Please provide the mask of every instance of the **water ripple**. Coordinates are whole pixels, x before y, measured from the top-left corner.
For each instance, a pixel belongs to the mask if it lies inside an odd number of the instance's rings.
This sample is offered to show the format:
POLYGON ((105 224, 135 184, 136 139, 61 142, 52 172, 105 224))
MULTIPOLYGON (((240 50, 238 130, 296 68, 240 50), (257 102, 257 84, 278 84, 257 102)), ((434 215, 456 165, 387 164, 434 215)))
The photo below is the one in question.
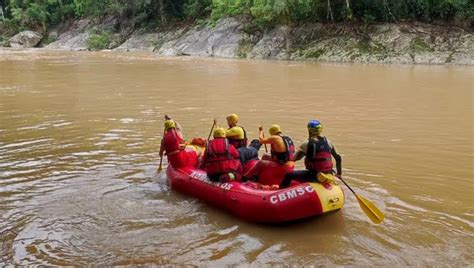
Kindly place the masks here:
POLYGON ((435 266, 443 265, 466 266, 473 264, 471 255, 474 223, 471 188, 472 168, 472 143, 471 122, 464 116, 470 112, 472 68, 416 67, 297 63, 184 58, 164 59, 148 54, 16 51, 0 50, 0 240, 0 265, 67 266, 151 265, 228 266, 435 266), (165 172, 157 173, 158 152, 162 135, 162 118, 167 112, 182 124, 186 138, 208 135, 214 117, 220 125, 225 125, 225 114, 238 113, 250 139, 257 137, 259 125, 267 126, 277 123, 298 143, 306 140, 306 123, 309 118, 318 118, 325 123, 325 132, 344 157, 344 177, 357 194, 365 197, 385 213, 386 219, 382 225, 372 225, 353 195, 344 185, 346 204, 338 213, 284 226, 264 226, 247 223, 204 203, 170 190, 165 172), (450 122, 450 131, 439 131, 439 122, 450 122), (327 105, 315 105, 315 97, 327 105))

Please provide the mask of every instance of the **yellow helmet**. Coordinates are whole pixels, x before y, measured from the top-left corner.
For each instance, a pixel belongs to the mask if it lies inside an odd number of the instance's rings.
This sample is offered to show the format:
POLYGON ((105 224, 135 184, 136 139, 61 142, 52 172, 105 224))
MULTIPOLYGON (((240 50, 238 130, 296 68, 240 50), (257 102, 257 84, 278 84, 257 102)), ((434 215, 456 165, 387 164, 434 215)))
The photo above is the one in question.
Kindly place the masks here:
POLYGON ((213 133, 213 137, 216 138, 221 138, 226 137, 226 130, 223 128, 216 128, 213 133))
POLYGON ((165 120, 164 122, 164 126, 165 130, 167 130, 171 128, 176 128, 175 122, 172 120, 165 120))
POLYGON ((269 130, 270 135, 275 135, 279 133, 282 133, 281 127, 278 125, 274 124, 274 126, 273 124, 269 130))
POLYGON ((228 124, 232 124, 232 123, 236 124, 239 120, 239 119, 238 115, 234 114, 229 114, 226 118, 226 119, 228 123, 228 124))

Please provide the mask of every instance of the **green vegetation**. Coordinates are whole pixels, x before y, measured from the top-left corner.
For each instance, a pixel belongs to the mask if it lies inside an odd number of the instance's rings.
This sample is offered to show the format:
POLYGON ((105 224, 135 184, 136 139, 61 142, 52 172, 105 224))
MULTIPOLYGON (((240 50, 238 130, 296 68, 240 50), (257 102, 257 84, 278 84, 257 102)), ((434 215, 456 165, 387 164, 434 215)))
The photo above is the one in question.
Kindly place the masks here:
POLYGON ((429 22, 435 20, 442 20, 449 21, 455 19, 468 20, 472 23, 474 19, 474 6, 471 0, 358 0, 248 0, 213 0, 211 19, 216 20, 223 16, 233 16, 241 14, 253 16, 257 22, 265 24, 317 22, 322 21, 359 21, 367 23, 374 22, 396 22, 400 20, 416 20, 429 22))
POLYGON ((212 5, 211 0, 106 0, 0 0, 0 5, 3 9, 5 15, 5 19, 0 18, 0 24, 11 23, 20 30, 25 29, 30 29, 46 31, 48 26, 55 25, 67 19, 85 17, 93 17, 100 18, 108 16, 118 17, 122 20, 133 19, 140 24, 144 24, 154 22, 165 24, 171 21, 190 19, 191 20, 206 17, 210 14, 212 5))
POLYGON ((239 47, 237 54, 238 57, 241 58, 247 58, 248 53, 250 53, 253 47, 254 46, 250 43, 242 43, 244 44, 240 44, 239 47))
POLYGON ((58 37, 57 34, 57 32, 52 32, 54 33, 50 33, 43 42, 44 42, 45 45, 49 44, 56 41, 58 37))
POLYGON ((111 43, 112 39, 112 34, 108 32, 102 32, 104 33, 96 34, 91 34, 87 41, 87 49, 90 50, 94 50, 92 51, 107 49, 111 43))
POLYGON ((271 26, 277 24, 296 24, 310 22, 348 21, 368 23, 377 22, 398 22, 404 20, 413 20, 429 22, 442 20, 447 21, 468 21, 472 26, 474 19, 474 5, 472 0, 307 0, 132 0, 0 0, 5 15, 5 19, 0 18, 0 34, 13 30, 29 29, 46 31, 48 27, 72 18, 89 17, 102 18, 108 16, 118 17, 121 21, 133 20, 135 26, 142 24, 163 25, 178 21, 202 21, 209 18, 214 22, 223 17, 243 15, 252 17, 259 26, 271 26))
POLYGON ((3 36, 0 35, 0 47, 5 46, 7 46, 9 44, 8 39, 3 36))
POLYGON ((448 57, 445 61, 445 63, 451 63, 453 60, 453 55, 455 52, 456 51, 451 51, 451 52, 448 57))
POLYGON ((322 55, 323 55, 325 51, 322 49, 314 49, 307 51, 305 55, 306 58, 313 59, 317 59, 322 55))
POLYGON ((302 48, 298 49, 296 54, 300 57, 301 57, 305 59, 310 59, 315 60, 325 53, 325 50, 320 48, 316 48, 310 46, 306 48, 302 48))
POLYGON ((432 52, 434 51, 424 40, 419 37, 416 37, 412 39, 410 43, 410 48, 412 51, 419 52, 432 52))

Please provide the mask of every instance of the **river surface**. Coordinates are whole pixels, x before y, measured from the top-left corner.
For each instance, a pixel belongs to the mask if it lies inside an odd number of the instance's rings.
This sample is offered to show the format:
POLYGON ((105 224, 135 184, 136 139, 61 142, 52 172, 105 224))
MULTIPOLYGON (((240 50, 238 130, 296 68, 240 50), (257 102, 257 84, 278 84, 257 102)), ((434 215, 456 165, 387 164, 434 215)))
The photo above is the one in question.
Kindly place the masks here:
POLYGON ((268 264, 386 266, 421 265, 462 266, 474 264, 473 84, 474 67, 326 64, 291 62, 180 58, 159 58, 152 54, 112 53, 24 51, 0 50, 0 265, 82 265, 175 264, 217 266, 225 264, 244 265, 264 265, 268 264), (355 191, 370 200, 385 213, 387 219, 380 225, 373 225, 361 210, 355 198, 346 188, 346 206, 337 213, 286 226, 267 226, 248 223, 196 200, 169 190, 164 173, 157 173, 159 143, 162 135, 162 117, 167 112, 183 125, 185 137, 207 136, 214 117, 223 125, 226 113, 238 113, 250 137, 256 137, 258 124, 266 128, 277 122, 298 144, 305 139, 307 119, 320 119, 324 125, 324 132, 342 153, 345 178, 355 191))

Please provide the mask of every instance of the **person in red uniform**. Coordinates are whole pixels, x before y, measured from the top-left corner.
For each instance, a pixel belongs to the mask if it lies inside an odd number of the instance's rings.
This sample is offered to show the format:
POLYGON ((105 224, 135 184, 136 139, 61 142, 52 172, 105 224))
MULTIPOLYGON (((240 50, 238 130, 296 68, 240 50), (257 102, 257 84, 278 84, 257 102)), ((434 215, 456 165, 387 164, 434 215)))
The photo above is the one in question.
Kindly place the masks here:
POLYGON ((164 136, 161 142, 160 152, 159 153, 160 157, 163 157, 163 153, 166 152, 167 157, 170 164, 175 168, 179 168, 185 166, 187 162, 187 154, 185 150, 186 145, 184 140, 179 129, 177 131, 177 125, 180 126, 173 120, 169 119, 164 121, 164 125, 165 131, 164 136))
POLYGON ((202 165, 208 176, 211 181, 215 182, 219 181, 224 182, 232 180, 240 180, 241 166, 237 149, 226 139, 226 130, 223 128, 216 128, 213 133, 214 139, 209 141, 206 147, 203 160, 202 165))
POLYGON ((336 176, 342 178, 342 157, 338 154, 334 145, 325 137, 321 135, 322 129, 322 124, 317 120, 310 120, 307 126, 309 135, 308 140, 301 145, 295 156, 295 162, 305 157, 305 164, 306 170, 300 170, 287 173, 284 179, 280 185, 280 188, 285 188, 289 186, 292 180, 297 180, 303 182, 311 182, 320 181, 319 177, 325 179, 329 178, 323 174, 333 174, 333 166, 332 157, 334 157, 336 164, 336 176))

